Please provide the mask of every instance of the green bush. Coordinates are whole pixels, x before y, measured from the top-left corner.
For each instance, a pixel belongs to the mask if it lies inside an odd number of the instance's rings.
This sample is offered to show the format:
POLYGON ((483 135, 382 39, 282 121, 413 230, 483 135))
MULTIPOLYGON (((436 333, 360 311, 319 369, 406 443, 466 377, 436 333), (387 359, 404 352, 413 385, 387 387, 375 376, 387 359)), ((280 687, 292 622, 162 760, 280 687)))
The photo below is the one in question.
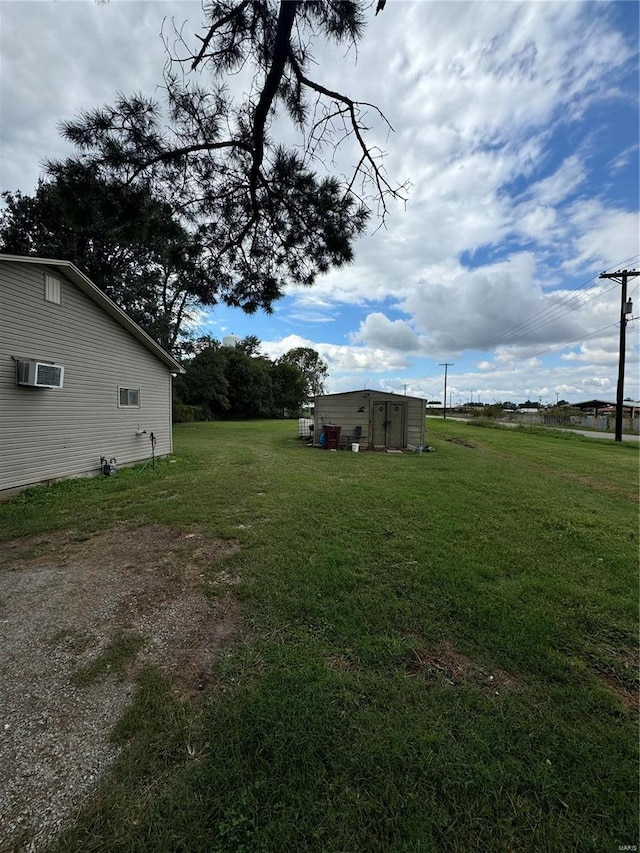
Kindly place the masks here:
POLYGON ((173 423, 193 423, 191 422, 210 420, 204 407, 196 405, 188 405, 174 399, 173 406, 173 423))
POLYGON ((467 422, 469 426, 497 429, 508 429, 504 425, 489 417, 477 416, 467 422))

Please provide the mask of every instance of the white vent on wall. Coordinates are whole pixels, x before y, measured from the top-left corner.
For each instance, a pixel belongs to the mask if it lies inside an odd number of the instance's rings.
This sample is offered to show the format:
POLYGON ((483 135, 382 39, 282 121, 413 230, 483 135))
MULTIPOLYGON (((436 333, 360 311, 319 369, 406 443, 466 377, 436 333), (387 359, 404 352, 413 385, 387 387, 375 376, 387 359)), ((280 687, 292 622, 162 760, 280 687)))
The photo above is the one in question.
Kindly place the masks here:
POLYGON ((45 301, 52 302, 57 304, 61 304, 61 279, 46 273, 45 276, 45 301))
POLYGON ((17 384, 35 387, 50 388, 63 388, 64 367, 56 364, 31 360, 17 360, 17 384))

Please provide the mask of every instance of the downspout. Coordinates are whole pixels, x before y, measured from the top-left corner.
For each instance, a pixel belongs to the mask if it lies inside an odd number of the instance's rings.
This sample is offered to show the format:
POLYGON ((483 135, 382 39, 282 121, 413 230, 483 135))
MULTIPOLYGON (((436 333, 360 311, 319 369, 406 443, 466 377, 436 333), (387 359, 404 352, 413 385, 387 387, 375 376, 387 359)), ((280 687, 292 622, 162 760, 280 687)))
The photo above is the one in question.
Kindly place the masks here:
POLYGON ((173 384, 173 380, 178 375, 170 371, 169 378, 169 410, 170 416, 169 427, 169 449, 170 455, 173 455, 173 384))

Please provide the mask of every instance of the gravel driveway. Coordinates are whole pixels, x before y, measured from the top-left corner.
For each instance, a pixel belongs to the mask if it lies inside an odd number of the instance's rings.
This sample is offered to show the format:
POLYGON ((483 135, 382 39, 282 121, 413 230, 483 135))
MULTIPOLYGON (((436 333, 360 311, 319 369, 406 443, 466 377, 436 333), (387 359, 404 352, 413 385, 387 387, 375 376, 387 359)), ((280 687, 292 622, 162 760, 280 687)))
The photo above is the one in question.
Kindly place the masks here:
POLYGON ((237 542, 211 540, 198 531, 187 533, 160 525, 133 529, 117 528, 86 538, 67 531, 4 543, 0 556, 0 851, 37 851, 52 841, 86 798, 118 753, 109 739, 110 730, 132 698, 136 667, 151 662, 170 672, 178 688, 188 693, 203 685, 213 658, 232 639, 238 624, 238 607, 231 593, 235 579, 211 564, 238 550, 237 542), (109 674, 85 681, 77 678, 78 672, 97 660, 117 638, 132 636, 141 647, 125 678, 109 674), (206 595, 208 586, 216 595, 206 595))

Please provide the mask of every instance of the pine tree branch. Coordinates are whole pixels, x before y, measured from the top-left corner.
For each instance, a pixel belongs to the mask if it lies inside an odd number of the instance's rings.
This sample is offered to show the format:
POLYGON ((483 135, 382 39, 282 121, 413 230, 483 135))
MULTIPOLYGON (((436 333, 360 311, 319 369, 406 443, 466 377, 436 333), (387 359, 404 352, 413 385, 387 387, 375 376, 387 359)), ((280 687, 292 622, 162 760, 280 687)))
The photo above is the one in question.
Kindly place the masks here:
POLYGON ((179 336, 181 332, 181 328, 188 297, 188 293, 184 292, 180 301, 180 305, 175 315, 173 326, 173 331, 170 340, 170 351, 173 351, 176 345, 179 336))
POLYGON ((137 177, 144 171, 150 167, 158 163, 178 160, 182 156, 201 151, 209 151, 218 150, 226 148, 238 148, 252 154, 253 150, 251 146, 239 140, 229 140, 220 142, 208 142, 190 145, 165 151, 158 155, 145 161, 143 164, 133 171, 129 177, 129 183, 137 177))
POLYGON ((257 195, 257 184, 259 171, 264 157, 264 138, 267 118, 273 102, 277 94, 287 61, 291 58, 290 37, 300 0, 281 0, 279 12, 272 61, 254 114, 252 134, 254 148, 252 165, 249 177, 249 186, 252 204, 255 212, 258 208, 257 195))
POLYGON ((211 40, 217 31, 221 29, 224 25, 239 17, 252 0, 242 0, 238 7, 234 8, 226 15, 221 18, 214 24, 210 27, 208 33, 204 38, 197 36, 203 43, 201 48, 191 64, 191 70, 195 70, 204 57, 211 40))

